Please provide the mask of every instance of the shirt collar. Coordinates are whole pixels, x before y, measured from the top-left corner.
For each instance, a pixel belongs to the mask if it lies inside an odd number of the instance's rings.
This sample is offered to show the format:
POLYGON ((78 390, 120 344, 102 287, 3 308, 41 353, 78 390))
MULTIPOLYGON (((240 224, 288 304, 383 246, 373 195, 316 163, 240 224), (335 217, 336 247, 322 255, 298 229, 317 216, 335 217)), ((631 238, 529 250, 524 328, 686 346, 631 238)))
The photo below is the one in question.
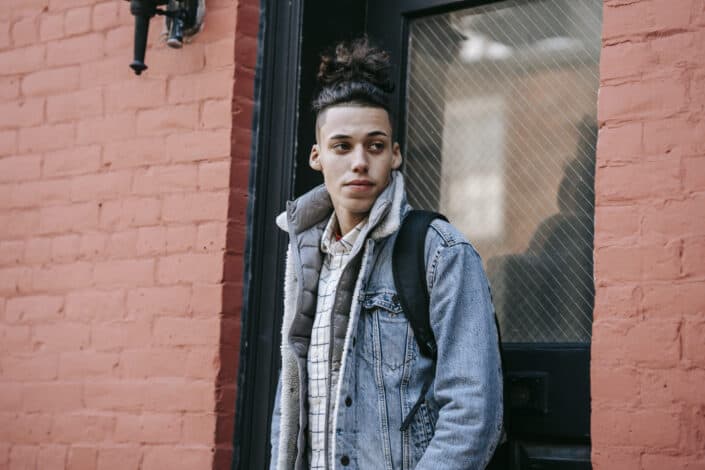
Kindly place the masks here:
POLYGON ((350 253, 361 232, 368 222, 367 218, 364 219, 345 235, 338 240, 335 233, 339 233, 339 227, 337 218, 334 211, 329 219, 321 239, 321 250, 325 253, 337 254, 342 253, 350 253))

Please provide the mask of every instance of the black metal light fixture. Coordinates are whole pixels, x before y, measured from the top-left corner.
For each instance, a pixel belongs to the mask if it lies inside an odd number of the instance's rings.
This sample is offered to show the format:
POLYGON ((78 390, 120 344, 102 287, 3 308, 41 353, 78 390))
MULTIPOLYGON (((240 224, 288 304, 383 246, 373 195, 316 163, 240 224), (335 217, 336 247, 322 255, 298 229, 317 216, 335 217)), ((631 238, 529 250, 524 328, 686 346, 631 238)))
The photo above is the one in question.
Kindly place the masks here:
POLYGON ((138 76, 148 67, 144 62, 150 20, 156 15, 166 16, 167 40, 167 45, 173 48, 181 48, 185 37, 193 35, 201 29, 205 12, 205 0, 125 0, 130 2, 130 10, 135 18, 134 47, 134 59, 130 66, 138 76), (159 6, 166 6, 166 9, 160 9, 159 6))

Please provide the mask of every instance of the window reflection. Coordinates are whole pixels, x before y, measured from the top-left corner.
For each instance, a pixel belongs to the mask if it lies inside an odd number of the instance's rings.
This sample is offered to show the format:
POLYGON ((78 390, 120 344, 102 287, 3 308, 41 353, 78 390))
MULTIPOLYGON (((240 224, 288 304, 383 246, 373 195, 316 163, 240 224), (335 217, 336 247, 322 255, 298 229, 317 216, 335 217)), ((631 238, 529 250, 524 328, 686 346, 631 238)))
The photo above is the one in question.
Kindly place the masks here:
POLYGON ((594 293, 592 270, 594 195, 595 117, 601 21, 601 1, 538 0, 502 2, 411 21, 410 31, 405 169, 412 205, 441 211, 469 237, 485 261, 505 342, 589 341, 594 293))

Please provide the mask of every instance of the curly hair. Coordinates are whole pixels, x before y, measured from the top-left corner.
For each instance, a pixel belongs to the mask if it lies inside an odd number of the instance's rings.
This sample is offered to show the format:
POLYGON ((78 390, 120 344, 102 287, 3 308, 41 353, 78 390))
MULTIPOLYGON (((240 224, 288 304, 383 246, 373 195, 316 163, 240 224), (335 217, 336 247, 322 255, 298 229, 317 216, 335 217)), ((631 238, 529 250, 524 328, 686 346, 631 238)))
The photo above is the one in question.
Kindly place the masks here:
POLYGON ((344 103, 381 107, 391 114, 391 95, 394 89, 394 84, 390 77, 391 68, 389 54, 385 51, 371 45, 367 37, 362 37, 350 42, 344 42, 337 44, 334 50, 322 54, 319 69, 317 76, 319 88, 312 103, 313 110, 317 115, 328 107, 344 103))

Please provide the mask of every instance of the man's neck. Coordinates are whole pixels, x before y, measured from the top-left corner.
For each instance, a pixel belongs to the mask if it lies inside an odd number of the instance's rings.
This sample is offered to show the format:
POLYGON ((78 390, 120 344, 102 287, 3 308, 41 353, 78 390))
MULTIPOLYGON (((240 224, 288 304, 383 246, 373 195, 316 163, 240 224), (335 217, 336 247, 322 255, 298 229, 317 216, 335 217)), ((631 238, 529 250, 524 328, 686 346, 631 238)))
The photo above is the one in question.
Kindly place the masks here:
POLYGON ((344 236, 360 223, 360 222, 366 218, 368 214, 359 214, 345 213, 345 211, 336 211, 336 216, 338 223, 339 234, 342 238, 344 236))

